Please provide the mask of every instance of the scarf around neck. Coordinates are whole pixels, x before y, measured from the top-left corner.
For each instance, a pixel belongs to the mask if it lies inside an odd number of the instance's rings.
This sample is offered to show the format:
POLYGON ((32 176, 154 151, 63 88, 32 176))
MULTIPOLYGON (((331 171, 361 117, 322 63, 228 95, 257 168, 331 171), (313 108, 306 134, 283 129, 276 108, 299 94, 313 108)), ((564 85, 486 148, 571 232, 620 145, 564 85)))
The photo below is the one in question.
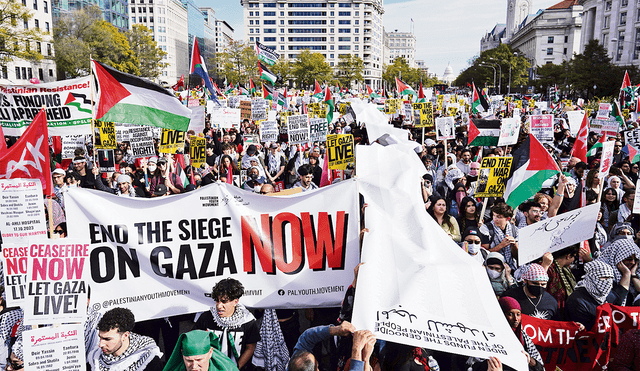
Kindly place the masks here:
POLYGON ((154 357, 161 357, 162 353, 152 338, 130 332, 129 339, 129 345, 126 351, 119 356, 115 356, 107 354, 103 354, 99 347, 94 352, 92 365, 94 371, 131 371, 144 370, 154 357))

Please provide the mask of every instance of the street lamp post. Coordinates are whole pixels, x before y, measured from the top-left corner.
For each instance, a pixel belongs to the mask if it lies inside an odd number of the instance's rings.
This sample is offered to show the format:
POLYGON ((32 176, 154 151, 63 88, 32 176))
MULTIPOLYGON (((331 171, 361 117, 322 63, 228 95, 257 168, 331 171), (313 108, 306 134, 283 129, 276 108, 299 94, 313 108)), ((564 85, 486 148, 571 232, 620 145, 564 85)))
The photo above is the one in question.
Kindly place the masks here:
MULTIPOLYGON (((501 94, 501 86, 502 74, 501 67, 500 63, 496 63, 496 64, 499 68, 500 73, 499 86, 499 94, 501 94)), ((488 59, 490 59, 497 62, 497 60, 491 57, 488 59)))
POLYGON ((489 67, 492 68, 494 73, 493 76, 493 88, 495 91, 496 75, 496 68, 492 65, 486 64, 482 64, 482 63, 478 65, 485 67, 489 67))

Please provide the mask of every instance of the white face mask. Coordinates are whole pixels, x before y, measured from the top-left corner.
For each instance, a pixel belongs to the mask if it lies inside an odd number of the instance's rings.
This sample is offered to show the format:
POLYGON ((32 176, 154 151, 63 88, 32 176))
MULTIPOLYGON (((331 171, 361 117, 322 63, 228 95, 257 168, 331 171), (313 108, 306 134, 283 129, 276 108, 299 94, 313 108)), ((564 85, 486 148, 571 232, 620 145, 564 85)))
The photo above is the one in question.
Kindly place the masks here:
POLYGON ((150 172, 154 172, 157 168, 157 166, 155 165, 149 165, 148 168, 150 172))
POLYGON ((501 275, 501 273, 496 271, 489 268, 486 268, 486 270, 488 274, 489 278, 494 279, 496 279, 500 277, 501 275))
POLYGON ((480 249, 481 245, 480 243, 475 244, 470 242, 467 242, 467 246, 468 252, 469 254, 473 255, 477 254, 480 249))

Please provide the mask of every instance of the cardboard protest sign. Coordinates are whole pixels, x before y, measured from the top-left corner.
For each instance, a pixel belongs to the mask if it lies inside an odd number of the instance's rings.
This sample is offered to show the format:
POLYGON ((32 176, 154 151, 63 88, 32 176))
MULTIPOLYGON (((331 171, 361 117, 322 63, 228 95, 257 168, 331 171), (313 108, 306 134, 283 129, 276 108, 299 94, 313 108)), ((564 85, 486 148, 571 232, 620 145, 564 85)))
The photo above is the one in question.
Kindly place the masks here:
POLYGON ((326 141, 328 130, 328 123, 326 118, 311 118, 310 121, 310 142, 321 142, 326 141))
POLYGON ((151 128, 147 126, 138 126, 140 127, 130 128, 130 144, 133 154, 133 158, 140 158, 144 157, 155 156, 155 148, 153 138, 153 132, 151 128))
POLYGON ((62 144, 61 159, 73 159, 75 156, 74 152, 78 148, 85 148, 85 136, 83 133, 78 135, 68 135, 62 136, 62 144))
POLYGON ((384 108, 384 113, 387 114, 395 114, 396 112, 396 100, 394 99, 388 99, 385 101, 384 108))
POLYGON ((159 145, 159 153, 168 153, 173 154, 177 152, 183 152, 185 144, 185 132, 181 131, 163 128, 161 137, 159 145))
POLYGON ((498 146, 512 145, 516 143, 518 139, 520 131, 521 123, 519 116, 512 118, 503 118, 500 131, 500 136, 498 142, 498 146))
POLYGON ((640 129, 635 129, 631 130, 628 130, 623 132, 624 140, 626 145, 627 144, 633 146, 637 148, 640 148, 640 129))
POLYGON ((260 141, 264 143, 267 142, 273 142, 277 141, 279 133, 278 124, 277 126, 277 121, 263 121, 260 126, 260 141))
POLYGON ((601 157, 599 174, 599 178, 604 178, 607 176, 612 165, 614 147, 615 141, 607 141, 603 143, 601 157))
POLYGON ((139 127, 139 125, 128 124, 118 123, 114 123, 115 127, 116 137, 117 142, 122 142, 129 141, 130 139, 130 131, 129 129, 133 127, 139 127))
POLYGON ((213 283, 228 277, 240 279, 244 286, 243 304, 249 307, 266 308, 289 308, 322 307, 339 305, 353 277, 353 269, 359 262, 359 224, 351 222, 359 213, 357 183, 353 180, 286 198, 272 198, 252 193, 220 182, 185 194, 151 199, 121 198, 103 192, 75 189, 68 193, 65 200, 70 235, 90 239, 90 272, 92 308, 102 313, 114 306, 124 306, 135 312, 137 321, 206 310, 215 302, 203 294, 210 292, 213 283))
POLYGON ((194 168, 201 168, 202 164, 206 162, 206 139, 201 137, 195 136, 191 136, 190 143, 190 156, 191 166, 194 168))
POLYGON ((267 120, 267 101, 261 98, 256 98, 251 101, 251 119, 255 121, 262 120, 267 120))
POLYGON ((544 115, 534 115, 530 116, 531 123, 530 124, 530 133, 534 135, 540 142, 551 142, 554 138, 553 115, 546 114, 544 115))
POLYGON ((591 131, 612 137, 618 136, 617 135, 620 125, 615 119, 605 119, 601 120, 599 119, 595 119, 590 121, 590 131, 591 131))
POLYGON ((448 140, 455 139, 455 135, 454 128, 455 122, 452 116, 445 117, 440 117, 435 119, 436 131, 438 141, 443 140, 448 140))
POLYGON ((21 136, 41 108, 45 107, 47 119, 48 132, 50 136, 57 136, 83 134, 91 134, 91 96, 90 76, 47 83, 20 85, 0 85, 0 94, 2 101, 0 112, 0 124, 6 136, 21 136))
POLYGON ((355 158, 353 135, 351 134, 332 134, 327 136, 327 154, 328 168, 331 169, 345 170, 349 164, 354 164, 355 158))
POLYGON ((241 113, 241 118, 242 120, 247 119, 251 120, 252 110, 252 101, 250 100, 240 100, 239 105, 241 113))
POLYGON ((110 149, 108 150, 97 150, 97 158, 100 172, 115 172, 115 165, 114 150, 110 149))
POLYGON ((287 117, 288 136, 290 145, 308 143, 310 134, 309 129, 309 120, 308 115, 304 114, 305 115, 296 115, 287 117))
POLYGON ((466 112, 461 114, 462 121, 461 125, 466 126, 464 125, 469 125, 470 118, 469 113, 466 112))
POLYGON ((26 238, 23 243, 15 244, 5 244, 2 249, 3 255, 3 265, 4 283, 7 307, 22 306, 25 302, 27 275, 28 253, 28 244, 26 238))
POLYGON ((403 124, 406 125, 412 125, 413 121, 413 111, 412 104, 408 102, 404 102, 403 104, 402 102, 402 113, 404 117, 403 120, 403 124))
POLYGON ((94 136, 95 140, 94 147, 97 149, 116 149, 116 136, 114 123, 112 122, 94 121, 94 136))
POLYGON ((23 239, 47 235, 47 229, 44 212, 43 190, 39 179, 0 179, 0 188, 2 195, 0 199, 0 229, 3 243, 18 243, 23 239))
POLYGON ((66 238, 62 239, 29 239, 28 246, 27 283, 27 293, 24 311, 24 323, 31 325, 68 322, 83 322, 86 316, 87 300, 87 285, 84 278, 88 272, 89 244, 84 240, 66 238))
POLYGON ((547 252, 554 252, 569 246, 593 237, 593 232, 600 207, 600 203, 596 203, 554 216, 519 229, 518 234, 518 263, 521 265, 532 261, 539 258, 547 252))
POLYGON ((56 327, 48 327, 36 328, 24 331, 22 336, 23 340, 23 353, 25 369, 32 370, 85 370, 86 366, 84 332, 84 328, 82 324, 68 324, 56 327))
POLYGON ((503 196, 511 167, 513 157, 483 157, 476 190, 475 197, 501 197, 503 196))

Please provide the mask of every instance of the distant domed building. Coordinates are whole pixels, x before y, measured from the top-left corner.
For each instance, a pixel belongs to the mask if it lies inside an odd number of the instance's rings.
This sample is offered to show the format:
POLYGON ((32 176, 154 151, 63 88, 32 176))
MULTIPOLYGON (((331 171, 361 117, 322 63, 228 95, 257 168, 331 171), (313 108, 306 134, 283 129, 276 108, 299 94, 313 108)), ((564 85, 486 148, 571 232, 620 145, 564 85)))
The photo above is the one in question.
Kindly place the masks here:
POLYGON ((441 80, 450 86, 453 81, 454 81, 456 77, 454 74, 452 67, 451 67, 449 63, 445 70, 441 80))

